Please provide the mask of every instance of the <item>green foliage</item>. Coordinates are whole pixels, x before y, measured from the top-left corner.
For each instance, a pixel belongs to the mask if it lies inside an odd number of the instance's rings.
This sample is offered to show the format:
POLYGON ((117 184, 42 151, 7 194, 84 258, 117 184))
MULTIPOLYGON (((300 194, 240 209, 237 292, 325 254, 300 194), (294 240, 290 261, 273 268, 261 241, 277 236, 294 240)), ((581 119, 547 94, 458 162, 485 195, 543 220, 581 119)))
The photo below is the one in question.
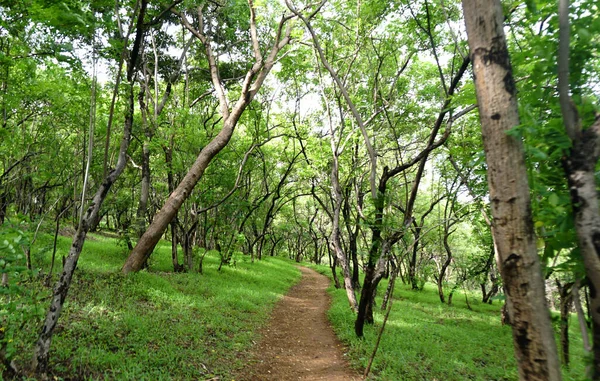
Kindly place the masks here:
POLYGON ((11 362, 18 353, 18 343, 15 341, 17 337, 32 341, 34 340, 38 324, 44 312, 43 302, 49 293, 45 290, 36 289, 37 280, 33 277, 37 274, 27 269, 24 250, 29 246, 27 235, 20 227, 8 223, 0 228, 0 277, 3 283, 0 287, 0 355, 0 377, 5 369, 5 365, 11 362), (29 334, 23 335, 24 331, 29 334))

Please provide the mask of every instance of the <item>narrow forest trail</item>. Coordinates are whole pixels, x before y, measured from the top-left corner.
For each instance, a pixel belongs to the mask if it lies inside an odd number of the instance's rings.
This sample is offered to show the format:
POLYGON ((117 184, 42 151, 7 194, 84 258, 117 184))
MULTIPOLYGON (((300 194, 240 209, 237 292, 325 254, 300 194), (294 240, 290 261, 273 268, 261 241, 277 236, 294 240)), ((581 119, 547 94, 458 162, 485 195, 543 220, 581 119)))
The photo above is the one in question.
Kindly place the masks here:
POLYGON ((239 379, 248 381, 261 380, 317 380, 346 381, 361 380, 360 375, 351 370, 343 356, 343 346, 335 336, 326 316, 326 312, 331 301, 326 291, 329 284, 328 278, 308 268, 300 267, 302 278, 275 306, 269 324, 262 331, 262 337, 253 350, 251 365, 244 369, 239 379))

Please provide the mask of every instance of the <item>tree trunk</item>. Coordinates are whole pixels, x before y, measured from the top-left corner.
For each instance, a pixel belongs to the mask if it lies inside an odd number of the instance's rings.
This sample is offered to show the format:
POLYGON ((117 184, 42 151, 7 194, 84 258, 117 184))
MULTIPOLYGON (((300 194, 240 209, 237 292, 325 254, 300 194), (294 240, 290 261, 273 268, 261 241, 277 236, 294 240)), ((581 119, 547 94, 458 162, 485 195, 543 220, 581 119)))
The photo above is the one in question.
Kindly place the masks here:
POLYGON ((382 239, 381 232, 383 221, 383 215, 385 188, 381 191, 381 185, 378 196, 375 200, 375 221, 371 226, 372 234, 371 245, 368 256, 368 261, 364 270, 365 275, 362 288, 357 317, 355 324, 355 332, 358 337, 362 337, 365 322, 372 323, 373 319, 372 312, 373 299, 378 281, 375 281, 375 277, 377 262, 385 256, 382 253, 382 239))
POLYGON ((553 331, 545 299, 544 286, 536 245, 531 213, 528 179, 524 159, 523 145, 520 139, 509 135, 507 131, 519 125, 516 92, 510 61, 503 30, 503 13, 500 1, 463 0, 463 10, 473 66, 478 104, 488 171, 488 183, 491 202, 495 240, 501 265, 500 269, 512 307, 511 312, 514 347, 521 380, 561 380, 561 374, 553 331))
POLYGON ((389 260, 391 267, 390 273, 390 277, 389 279, 387 288, 382 301, 381 309, 382 311, 386 310, 387 307, 390 300, 390 296, 392 293, 392 289, 399 272, 400 269, 399 266, 396 266, 393 260, 389 260))
POLYGON ((173 272, 180 272, 183 270, 183 266, 179 264, 178 259, 178 251, 177 228, 177 216, 170 222, 171 232, 171 252, 173 268, 173 272))
POLYGON ((150 156, 149 141, 144 140, 142 151, 142 161, 141 165, 142 169, 141 188, 138 208, 136 214, 136 228, 137 236, 141 237, 145 229, 146 222, 147 208, 149 198, 151 177, 150 170, 150 156))
MULTIPOLYGON (((357 243, 359 226, 358 215, 355 225, 355 230, 353 230, 351 222, 350 204, 349 200, 351 195, 351 181, 346 187, 345 191, 344 204, 342 211, 346 228, 348 232, 349 248, 349 252, 352 263, 352 285, 355 290, 360 290, 359 274, 358 251, 358 247, 357 243)), ((358 201, 357 202, 362 209, 362 197, 359 193, 357 196, 358 201)))
MULTIPOLYGON (((173 270, 175 272, 179 272, 183 270, 183 266, 179 264, 178 259, 178 252, 177 229, 177 215, 174 217, 170 223, 171 233, 171 247, 173 270)), ((165 154, 165 162, 167 166, 167 174, 168 190, 171 195, 174 189, 174 181, 172 160, 172 156, 174 141, 174 137, 175 136, 171 135, 169 141, 169 146, 163 146, 163 150, 165 154)))
POLYGON ((6 190, 2 188, 2 184, 0 181, 0 226, 5 223, 4 222, 6 217, 6 215, 8 204, 7 192, 6 190))
MULTIPOLYGON (((142 267, 143 263, 149 258, 156 245, 169 224, 175 216, 183 203, 191 193, 193 189, 216 154, 222 150, 228 143, 233 133, 238 118, 226 120, 221 131, 208 145, 203 148, 198 157, 182 181, 170 195, 162 208, 155 216, 152 222, 146 231, 139 240, 134 249, 129 256, 122 269, 124 274, 134 271, 139 271, 142 267)), ((241 115, 242 109, 237 111, 241 115)))
POLYGON ((419 247, 420 231, 421 229, 418 225, 414 231, 414 236, 415 244, 413 245, 412 252, 409 263, 409 278, 411 286, 413 290, 418 290, 419 288, 416 272, 417 258, 418 251, 419 247))
POLYGON ((571 292, 574 282, 567 283, 563 285, 557 280, 557 284, 560 300, 560 333, 562 353, 562 362, 564 366, 568 368, 570 363, 569 352, 569 319, 573 301, 573 293, 571 292))
POLYGON ((570 44, 569 0, 559 0, 559 8, 558 92, 565 130, 572 143, 572 147, 565 157, 563 164, 567 176, 579 246, 585 267, 590 290, 590 297, 593 338, 594 367, 591 377, 595 380, 600 380, 600 296, 598 292, 600 288, 600 213, 595 170, 600 154, 600 114, 596 113, 596 120, 588 129, 584 130, 577 109, 570 96, 569 68, 570 44))
POLYGON ((331 251, 328 246, 328 253, 330 261, 330 266, 332 273, 333 278, 334 280, 334 284, 336 289, 340 289, 341 287, 340 281, 339 281, 336 269, 337 267, 337 259, 336 257, 332 255, 331 251))
POLYGON ((46 374, 48 365, 49 353, 52 337, 62 310, 80 254, 82 250, 90 224, 96 219, 100 208, 111 187, 125 168, 127 151, 131 140, 131 129, 133 121, 133 89, 131 87, 129 97, 129 108, 125 123, 118 159, 115 169, 111 171, 100 185, 79 225, 71 246, 68 257, 66 258, 61 276, 55 285, 52 298, 48 312, 34 351, 33 367, 38 374, 46 374))
POLYGON ((592 328, 594 363, 592 379, 600 381, 600 296, 596 290, 600 290, 600 211, 598 205, 597 187, 595 177, 595 168, 598 158, 600 130, 600 119, 597 119, 593 126, 582 132, 580 138, 574 142, 569 157, 565 161, 564 166, 567 176, 579 246, 583 259, 590 288, 590 309, 592 321, 592 328))

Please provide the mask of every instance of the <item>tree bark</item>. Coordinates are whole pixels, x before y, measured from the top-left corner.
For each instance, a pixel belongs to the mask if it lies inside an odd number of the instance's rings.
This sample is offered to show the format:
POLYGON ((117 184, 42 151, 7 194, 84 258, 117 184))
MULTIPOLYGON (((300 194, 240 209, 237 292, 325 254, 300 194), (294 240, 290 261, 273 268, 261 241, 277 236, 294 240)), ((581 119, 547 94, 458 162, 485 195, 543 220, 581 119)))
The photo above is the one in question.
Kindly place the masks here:
MULTIPOLYGON (((357 216, 357 220, 354 225, 354 230, 351 223, 350 202, 349 202, 351 194, 351 182, 346 185, 344 199, 344 205, 342 211, 346 229, 348 233, 349 256, 350 256, 352 263, 352 285, 355 290, 360 290, 358 254, 358 247, 357 242, 360 225, 358 220, 359 216, 357 216)), ((359 206, 362 208, 362 195, 358 194, 357 198, 359 206)))
MULTIPOLYGON (((331 239, 330 240, 331 247, 342 269, 344 277, 344 284, 351 309, 356 312, 358 308, 358 304, 355 295, 349 266, 348 259, 342 248, 340 233, 340 228, 339 224, 340 220, 340 214, 342 206, 342 194, 338 177, 338 166, 337 153, 335 149, 333 152, 333 161, 331 173, 333 200, 334 198, 334 209, 333 214, 331 239)), ((332 140, 332 149, 335 146, 332 140)), ((331 138, 333 141, 333 136, 331 138)))
POLYGON ((573 298, 572 287, 574 286, 574 282, 562 284, 557 280, 557 287, 559 292, 560 302, 560 334, 562 353, 561 351, 563 365, 568 368, 570 363, 569 350, 569 318, 573 303, 573 298))
POLYGON ((340 289, 341 287, 337 273, 336 269, 337 267, 337 258, 333 255, 332 255, 329 243, 327 241, 327 247, 330 266, 332 273, 333 278, 334 280, 334 284, 336 289, 340 289))
POLYGON ((528 179, 524 159, 524 152, 521 140, 506 133, 519 124, 516 91, 509 55, 503 30, 503 13, 500 1, 463 0, 463 10, 473 66, 478 104, 488 171, 488 182, 492 211, 495 240, 501 265, 500 269, 512 307, 511 315, 514 346, 521 380, 561 380, 561 375, 555 341, 545 298, 544 285, 537 251, 530 206, 528 179))
POLYGON ((447 230, 445 230, 443 240, 443 245, 445 249, 447 255, 446 259, 442 265, 438 279, 437 283, 438 291, 439 296, 441 303, 445 303, 445 300, 443 288, 443 282, 445 277, 446 271, 450 264, 452 259, 452 252, 448 240, 449 235, 447 230))
POLYGON ((382 301, 381 308, 382 311, 386 310, 387 306, 390 301, 390 297, 392 293, 392 288, 398 275, 400 268, 396 265, 394 260, 390 260, 389 262, 391 267, 390 272, 389 280, 388 281, 388 285, 382 301))

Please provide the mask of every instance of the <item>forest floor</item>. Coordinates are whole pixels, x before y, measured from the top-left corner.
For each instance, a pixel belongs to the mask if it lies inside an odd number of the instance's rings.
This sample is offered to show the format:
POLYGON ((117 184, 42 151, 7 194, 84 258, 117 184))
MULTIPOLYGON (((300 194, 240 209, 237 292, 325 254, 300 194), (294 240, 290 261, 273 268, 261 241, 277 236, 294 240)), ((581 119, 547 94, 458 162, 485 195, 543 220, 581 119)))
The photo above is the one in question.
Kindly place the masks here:
POLYGON ((328 320, 326 314, 330 304, 330 297, 326 291, 330 282, 328 278, 311 269, 300 267, 302 278, 275 306, 269 323, 261 332, 261 338, 251 353, 251 365, 243 370, 238 379, 249 381, 254 380, 318 380, 345 381, 360 380, 361 376, 350 368, 344 356, 344 347, 336 337, 328 320))

